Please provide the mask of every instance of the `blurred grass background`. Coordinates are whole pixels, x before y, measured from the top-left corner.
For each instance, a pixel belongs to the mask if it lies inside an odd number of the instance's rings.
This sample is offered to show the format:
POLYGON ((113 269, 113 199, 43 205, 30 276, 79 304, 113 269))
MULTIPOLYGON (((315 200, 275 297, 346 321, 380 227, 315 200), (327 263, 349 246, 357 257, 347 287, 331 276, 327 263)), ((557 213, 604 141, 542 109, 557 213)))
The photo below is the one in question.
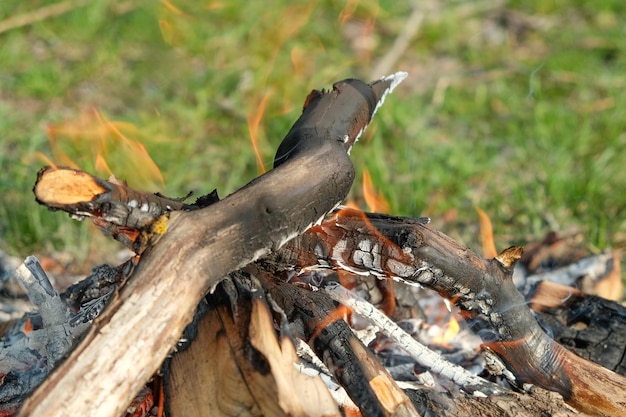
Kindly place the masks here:
POLYGON ((370 172, 375 188, 388 200, 392 214, 432 217, 434 226, 480 252, 477 206, 491 217, 498 249, 540 238, 549 230, 578 233, 591 249, 626 248, 626 4, 623 0, 443 1, 398 2, 389 0, 307 1, 93 0, 37 1, 2 0, 0 10, 0 248, 17 255, 66 250, 79 259, 117 245, 105 242, 87 226, 36 205, 31 191, 38 169, 46 163, 43 154, 61 166, 70 164, 105 177, 111 171, 137 188, 181 197, 191 189, 201 194, 216 188, 223 197, 270 167, 276 147, 300 112, 306 93, 350 76, 370 80, 402 69, 410 77, 391 95, 352 154, 358 176, 350 199, 365 208, 361 186, 363 171, 370 172), (250 137, 256 137, 262 164, 257 163, 250 137), (145 147, 158 171, 139 145, 145 147))

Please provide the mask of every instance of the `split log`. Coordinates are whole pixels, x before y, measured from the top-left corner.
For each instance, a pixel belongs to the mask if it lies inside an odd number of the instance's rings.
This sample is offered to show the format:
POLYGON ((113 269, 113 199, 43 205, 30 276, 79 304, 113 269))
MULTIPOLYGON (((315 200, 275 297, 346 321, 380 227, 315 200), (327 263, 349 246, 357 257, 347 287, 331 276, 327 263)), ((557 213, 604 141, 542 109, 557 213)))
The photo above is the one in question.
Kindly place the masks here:
POLYGON ((477 256, 448 237, 429 228, 420 221, 376 215, 367 216, 355 210, 344 209, 337 212, 329 219, 318 226, 312 227, 303 235, 291 241, 273 260, 276 264, 297 265, 310 269, 312 265, 337 268, 364 275, 371 274, 410 283, 416 283, 433 289, 459 306, 467 320, 484 341, 484 346, 497 353, 510 367, 520 382, 533 384, 561 394, 567 402, 584 412, 608 416, 626 415, 626 378, 573 354, 549 338, 538 324, 522 295, 516 289, 512 280, 513 265, 521 254, 521 248, 509 248, 494 259, 488 260, 477 256))
MULTIPOLYGON (((167 230, 156 244, 144 253, 130 281, 111 302, 105 313, 94 322, 92 330, 59 368, 55 370, 26 402, 20 412, 21 416, 64 416, 68 415, 119 416, 174 346, 202 296, 231 272, 262 256, 277 250, 286 242, 320 220, 347 195, 354 177, 354 171, 347 153, 368 124, 387 93, 406 77, 406 73, 398 73, 368 85, 357 80, 347 80, 336 83, 331 91, 313 92, 307 99, 302 115, 289 132, 276 158, 276 167, 235 193, 205 209, 172 213, 165 224, 167 230)), ((97 198, 98 193, 89 193, 97 198)))

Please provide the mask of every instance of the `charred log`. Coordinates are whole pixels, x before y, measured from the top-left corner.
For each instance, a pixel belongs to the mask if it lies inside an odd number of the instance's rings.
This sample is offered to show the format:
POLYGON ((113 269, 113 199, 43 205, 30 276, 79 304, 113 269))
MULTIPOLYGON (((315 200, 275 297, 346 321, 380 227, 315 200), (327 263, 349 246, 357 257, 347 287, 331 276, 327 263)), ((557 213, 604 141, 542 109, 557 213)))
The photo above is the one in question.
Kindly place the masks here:
POLYGON ((512 281, 513 264, 522 252, 516 248, 510 248, 491 261, 480 258, 448 237, 429 228, 419 222, 408 222, 404 219, 380 221, 376 216, 370 217, 353 210, 342 210, 320 225, 309 229, 303 237, 293 240, 276 261, 305 266, 317 265, 343 269, 359 274, 371 274, 410 283, 416 283, 433 289, 459 306, 467 319, 482 338, 485 346, 499 354, 513 371, 520 382, 532 383, 561 394, 567 402, 584 411, 602 415, 626 415, 626 395, 622 388, 626 383, 624 378, 600 366, 584 360, 568 351, 548 337, 538 324, 522 295, 517 290, 512 281))

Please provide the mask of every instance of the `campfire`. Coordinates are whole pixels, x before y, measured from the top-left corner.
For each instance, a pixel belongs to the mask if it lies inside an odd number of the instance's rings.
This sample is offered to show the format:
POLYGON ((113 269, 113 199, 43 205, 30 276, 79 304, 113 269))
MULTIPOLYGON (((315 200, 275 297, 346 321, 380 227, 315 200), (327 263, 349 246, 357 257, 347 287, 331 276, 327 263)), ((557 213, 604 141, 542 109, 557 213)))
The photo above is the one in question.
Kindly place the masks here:
MULTIPOLYGON (((303 111, 277 150, 273 168, 223 200, 214 192, 190 201, 134 190, 115 177, 105 180, 75 168, 52 166, 39 170, 34 190, 36 201, 53 210, 62 210, 79 219, 87 219, 135 253, 123 265, 94 267, 91 274, 59 294, 36 258, 28 257, 13 273, 36 309, 4 326, 0 395, 0 416, 88 415, 93 416, 345 416, 480 415, 626 415, 624 340, 626 333, 626 309, 614 301, 622 291, 618 254, 589 255, 575 251, 567 238, 552 234, 525 249, 513 247, 497 252, 484 236, 486 258, 478 255, 429 226, 429 219, 383 215, 387 208, 366 175, 364 193, 372 212, 342 205, 355 177, 348 154, 388 95, 408 74, 399 72, 369 83, 351 79, 336 82, 330 90, 312 91, 305 99, 303 111)), ((488 238, 488 219, 483 212, 481 223, 488 238)), ((258 121, 251 120, 251 136, 255 137, 258 121)))

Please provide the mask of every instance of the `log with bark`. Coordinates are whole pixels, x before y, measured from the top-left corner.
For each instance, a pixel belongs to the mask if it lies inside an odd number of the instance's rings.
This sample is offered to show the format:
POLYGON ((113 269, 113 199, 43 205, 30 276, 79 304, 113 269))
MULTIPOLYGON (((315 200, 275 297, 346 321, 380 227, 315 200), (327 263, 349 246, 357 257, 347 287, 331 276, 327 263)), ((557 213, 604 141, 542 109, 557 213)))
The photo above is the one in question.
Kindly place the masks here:
POLYGON ((306 99, 302 114, 279 146, 274 169, 222 200, 208 196, 191 205, 158 195, 152 196, 131 190, 118 180, 103 181, 78 170, 42 169, 35 187, 36 200, 49 207, 66 211, 75 217, 88 218, 139 254, 113 273, 103 273, 59 297, 31 262, 23 273, 25 281, 42 284, 44 300, 60 300, 70 309, 55 314, 64 320, 47 327, 44 337, 53 337, 50 328, 64 331, 66 357, 52 366, 44 370, 45 379, 23 404, 20 416, 80 415, 120 416, 172 352, 179 348, 165 367, 165 409, 172 415, 337 415, 358 410, 364 415, 415 415, 430 410, 442 415, 456 414, 447 396, 423 390, 404 392, 348 327, 332 298, 337 298, 333 283, 325 290, 318 277, 339 272, 430 287, 459 306, 471 327, 482 337, 485 349, 503 359, 515 383, 536 385, 535 391, 515 392, 483 380, 465 379, 457 399, 475 415, 532 415, 536 413, 572 413, 546 391, 557 393, 578 410, 597 415, 626 415, 626 378, 569 352, 545 334, 511 279, 514 264, 521 255, 521 248, 509 248, 494 259, 485 260, 428 226, 421 220, 334 209, 346 197, 355 174, 347 154, 385 97, 407 74, 398 73, 368 84, 351 79, 336 83, 331 91, 313 91, 306 99), (307 342, 326 369, 307 379, 293 372, 298 341, 307 342), (79 336, 69 331, 96 319, 79 336), (519 411, 532 402, 534 412, 519 411), (317 398, 313 403, 304 400, 311 392, 317 398), (215 389, 207 394, 193 386, 215 389))

